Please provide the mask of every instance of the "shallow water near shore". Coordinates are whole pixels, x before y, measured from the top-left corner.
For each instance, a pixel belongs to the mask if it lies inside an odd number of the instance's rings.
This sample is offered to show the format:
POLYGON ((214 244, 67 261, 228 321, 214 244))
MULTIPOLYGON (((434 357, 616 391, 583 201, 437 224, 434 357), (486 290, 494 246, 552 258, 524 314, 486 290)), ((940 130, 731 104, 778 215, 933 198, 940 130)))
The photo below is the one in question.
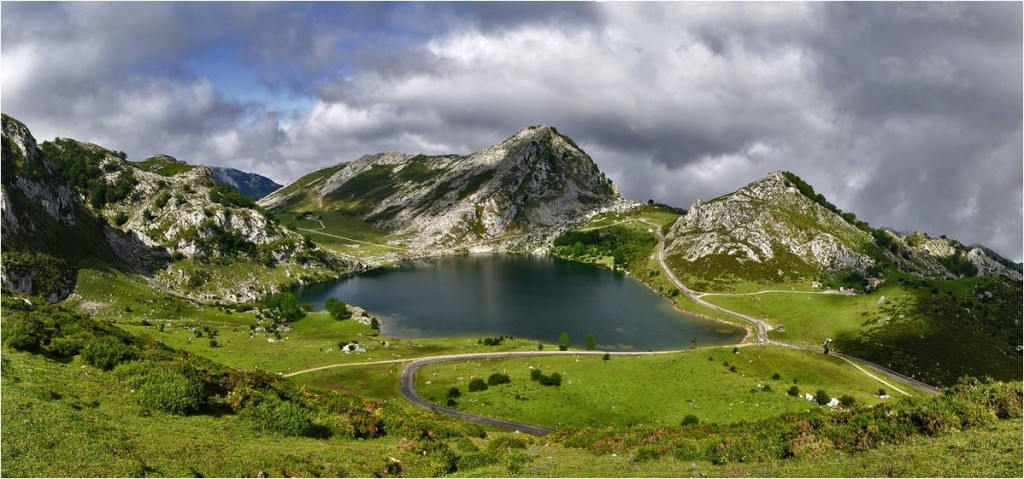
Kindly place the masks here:
POLYGON ((553 345, 562 332, 568 332, 574 347, 582 347, 586 334, 593 334, 600 349, 629 351, 687 349, 693 347, 693 337, 698 346, 738 343, 744 336, 744 329, 679 312, 669 300, 658 295, 641 282, 622 273, 595 266, 553 258, 524 255, 470 255, 404 262, 399 267, 378 269, 335 281, 305 286, 294 290, 299 302, 320 311, 326 298, 334 297, 364 308, 381 319, 383 334, 401 338, 434 337, 473 337, 504 336, 532 339, 553 345))

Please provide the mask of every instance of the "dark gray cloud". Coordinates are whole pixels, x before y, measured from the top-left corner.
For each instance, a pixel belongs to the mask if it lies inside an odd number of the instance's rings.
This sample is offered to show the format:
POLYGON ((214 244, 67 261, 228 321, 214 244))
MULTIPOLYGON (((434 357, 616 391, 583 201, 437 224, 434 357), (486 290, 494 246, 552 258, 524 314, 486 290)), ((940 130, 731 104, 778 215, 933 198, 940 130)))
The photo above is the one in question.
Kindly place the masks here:
POLYGON ((980 242, 1020 261, 1022 240, 1022 40, 1020 3, 786 3, 516 4, 512 3, 260 4, 3 4, 3 109, 25 121, 42 138, 58 135, 89 139, 140 157, 162 151, 196 162, 237 167, 289 181, 308 171, 376 151, 469 152, 496 142, 527 124, 552 124, 581 144, 629 197, 680 205, 726 193, 772 170, 788 169, 804 177, 836 204, 877 225, 949 235, 968 243, 980 242))

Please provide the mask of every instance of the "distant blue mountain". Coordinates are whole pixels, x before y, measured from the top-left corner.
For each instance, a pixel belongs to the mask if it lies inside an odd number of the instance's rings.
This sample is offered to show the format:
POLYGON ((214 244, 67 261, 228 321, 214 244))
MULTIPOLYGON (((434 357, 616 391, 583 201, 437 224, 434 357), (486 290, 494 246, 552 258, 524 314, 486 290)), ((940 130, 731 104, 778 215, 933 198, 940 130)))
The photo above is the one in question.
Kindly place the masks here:
POLYGON ((254 200, 258 200, 278 189, 283 186, 268 178, 257 174, 245 172, 232 168, 214 167, 210 167, 212 171, 215 181, 238 191, 254 200))

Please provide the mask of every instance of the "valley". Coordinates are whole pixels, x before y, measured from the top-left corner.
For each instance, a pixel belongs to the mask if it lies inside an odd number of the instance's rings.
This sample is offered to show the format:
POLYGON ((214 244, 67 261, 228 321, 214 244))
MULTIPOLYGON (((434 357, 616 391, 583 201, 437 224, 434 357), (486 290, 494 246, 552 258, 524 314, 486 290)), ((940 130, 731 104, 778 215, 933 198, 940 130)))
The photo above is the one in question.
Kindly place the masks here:
MULTIPOLYGON (((1020 266, 956 241, 873 228, 831 205, 793 173, 773 173, 732 193, 683 209, 626 200, 578 145, 550 126, 529 127, 475 154, 432 156, 384 152, 310 173, 256 201, 214 180, 214 170, 162 156, 135 163, 99 146, 64 138, 37 146, 26 126, 4 115, 3 475, 413 475, 750 475, 828 471, 836 475, 889 473, 880 463, 858 470, 882 453, 927 458, 945 447, 984 461, 995 476, 1019 470, 1020 376, 1020 266), (237 453, 219 461, 224 436, 237 453), (60 439, 46 436, 54 428, 69 432, 60 439), (340 310, 326 306, 330 298, 344 300, 340 310), (993 444, 998 454, 971 441, 993 444), (55 450, 61 460, 44 461, 55 450)), ((964 471, 956 463, 912 469, 946 476, 964 471)), ((234 174, 255 192, 264 183, 234 174)))

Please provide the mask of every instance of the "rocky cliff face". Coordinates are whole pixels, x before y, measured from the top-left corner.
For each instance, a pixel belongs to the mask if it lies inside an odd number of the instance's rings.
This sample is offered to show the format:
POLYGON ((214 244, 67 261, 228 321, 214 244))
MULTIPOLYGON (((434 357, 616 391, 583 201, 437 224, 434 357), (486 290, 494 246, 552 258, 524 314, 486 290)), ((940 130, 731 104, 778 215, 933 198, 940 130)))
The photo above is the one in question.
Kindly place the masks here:
POLYGON ((871 243, 871 237, 832 212, 803 195, 781 172, 775 172, 732 193, 706 202, 698 200, 672 226, 668 234, 667 253, 677 261, 691 263, 712 261, 740 272, 748 265, 759 265, 765 271, 775 271, 778 276, 806 275, 822 270, 854 269, 862 271, 874 263, 872 258, 863 252, 863 245, 871 243))
POLYGON ((77 268, 84 264, 105 263, 131 267, 152 277, 165 277, 164 286, 189 296, 216 299, 229 296, 252 299, 275 285, 260 284, 266 275, 251 275, 252 291, 232 291, 231 278, 224 278, 222 291, 200 291, 196 285, 195 276, 210 277, 209 268, 229 265, 234 259, 252 261, 260 265, 291 265, 296 271, 281 271, 279 283, 299 281, 312 274, 322 276, 354 266, 310 242, 264 215, 251 199, 214 181, 210 168, 190 165, 162 155, 139 163, 126 162, 123 155, 89 143, 60 138, 38 145, 26 126, 14 119, 3 115, 3 184, 0 193, 3 215, 3 285, 15 291, 41 295, 54 302, 67 296, 74 286, 77 268), (164 272, 169 263, 191 258, 192 278, 164 272))
POLYGON ((261 200, 260 204, 277 211, 337 211, 357 216, 378 227, 405 236, 410 247, 452 246, 507 236, 540 236, 578 220, 590 211, 610 205, 619 199, 618 193, 589 157, 570 140, 551 127, 539 126, 524 129, 499 144, 466 156, 432 156, 386 153, 365 156, 355 161, 315 172, 261 200))
POLYGON ((709 275, 720 274, 765 281, 808 276, 847 270, 865 273, 874 266, 894 266, 902 271, 929 278, 950 278, 979 275, 997 275, 1019 280, 1022 276, 1007 260, 993 256, 979 248, 968 248, 953 240, 931 238, 920 233, 903 237, 891 231, 875 229, 830 204, 799 178, 784 172, 775 172, 732 193, 707 201, 696 201, 687 213, 673 224, 668 235, 667 251, 671 259, 684 269, 709 275))

